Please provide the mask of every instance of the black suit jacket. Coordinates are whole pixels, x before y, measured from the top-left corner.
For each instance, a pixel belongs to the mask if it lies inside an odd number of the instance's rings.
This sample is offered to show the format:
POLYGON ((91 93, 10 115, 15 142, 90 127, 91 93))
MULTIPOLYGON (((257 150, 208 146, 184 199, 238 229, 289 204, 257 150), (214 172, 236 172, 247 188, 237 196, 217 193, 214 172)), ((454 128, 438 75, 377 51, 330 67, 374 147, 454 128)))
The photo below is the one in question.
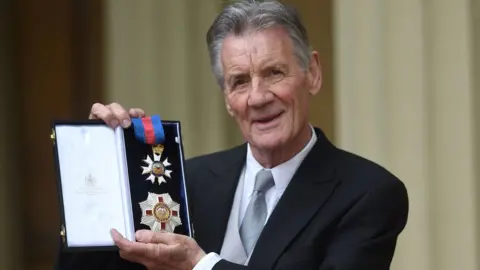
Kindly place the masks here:
MULTIPOLYGON (((268 269, 286 269, 305 270, 309 269, 330 270, 382 270, 389 269, 398 237, 406 225, 408 213, 408 198, 406 188, 402 182, 382 167, 361 157, 336 148, 325 136, 320 129, 316 128, 317 142, 298 169, 270 217, 258 241, 247 268, 222 260, 215 266, 213 270, 268 269)), ((191 159, 186 162, 186 175, 192 219, 196 242, 207 252, 220 252, 236 188, 246 155, 246 144, 231 149, 191 159)), ((58 269, 119 269, 144 269, 142 266, 123 261, 115 251, 101 253, 59 254, 58 269)))

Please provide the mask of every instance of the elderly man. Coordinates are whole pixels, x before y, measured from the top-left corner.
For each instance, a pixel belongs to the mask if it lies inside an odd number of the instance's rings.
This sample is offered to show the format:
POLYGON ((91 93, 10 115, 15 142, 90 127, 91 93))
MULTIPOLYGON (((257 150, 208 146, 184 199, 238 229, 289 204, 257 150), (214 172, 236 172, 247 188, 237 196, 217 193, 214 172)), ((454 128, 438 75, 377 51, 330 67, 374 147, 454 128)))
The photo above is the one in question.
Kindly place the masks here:
MULTIPOLYGON (((310 52, 306 30, 296 13, 278 2, 241 1, 227 6, 214 22, 207 34, 207 41, 213 70, 224 97, 227 111, 236 121, 247 142, 235 148, 190 159, 185 164, 192 220, 195 231, 195 238, 169 233, 137 232, 137 242, 130 242, 113 230, 112 235, 120 253, 60 254, 58 269, 219 269, 263 269, 380 270, 389 269, 398 237, 406 225, 408 209, 407 192, 402 182, 383 168, 363 158, 341 150, 332 145, 319 128, 313 127, 308 122, 309 98, 320 91, 322 80, 317 52, 310 52)), ((119 104, 113 103, 109 105, 95 104, 92 108, 90 118, 101 119, 113 127, 130 125, 130 117, 142 117, 146 113, 140 109, 125 109, 119 104)))

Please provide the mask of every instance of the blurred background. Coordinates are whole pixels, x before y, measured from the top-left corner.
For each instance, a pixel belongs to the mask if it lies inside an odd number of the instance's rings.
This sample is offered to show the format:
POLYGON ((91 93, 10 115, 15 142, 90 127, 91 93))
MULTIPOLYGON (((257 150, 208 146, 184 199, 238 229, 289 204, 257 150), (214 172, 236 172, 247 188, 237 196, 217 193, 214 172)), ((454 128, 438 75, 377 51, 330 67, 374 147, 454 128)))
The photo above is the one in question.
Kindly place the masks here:
MULTIPOLYGON (((59 235, 59 220, 50 128, 51 119, 86 119, 93 102, 118 102, 126 107, 142 107, 150 114, 160 114, 162 119, 181 120, 186 157, 220 150, 243 142, 239 132, 225 111, 222 96, 210 72, 204 39, 207 29, 226 0, 2 0, 0 7, 0 269, 52 269, 59 235)), ((480 0, 284 0, 298 7, 310 34, 312 45, 320 53, 324 80, 322 92, 311 101, 311 122, 322 129, 338 146, 376 161, 390 170, 405 182, 409 192, 411 209, 408 225, 400 238, 392 270, 480 270, 480 226, 478 194, 480 139, 480 0)))

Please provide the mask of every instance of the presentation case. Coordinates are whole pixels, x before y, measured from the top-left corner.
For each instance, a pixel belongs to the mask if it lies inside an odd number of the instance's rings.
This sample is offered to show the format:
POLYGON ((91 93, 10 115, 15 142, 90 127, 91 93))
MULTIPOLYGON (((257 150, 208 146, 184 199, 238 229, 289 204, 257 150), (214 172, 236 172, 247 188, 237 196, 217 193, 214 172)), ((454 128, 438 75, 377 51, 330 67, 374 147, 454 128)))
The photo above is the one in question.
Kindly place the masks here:
POLYGON ((57 120, 52 122, 52 139, 57 176, 61 223, 61 237, 64 251, 117 250, 109 233, 112 228, 116 229, 127 239, 135 242, 135 231, 142 229, 172 232, 192 237, 192 230, 189 213, 187 190, 185 182, 184 155, 179 121, 159 121, 159 117, 154 116, 140 119, 134 119, 131 127, 125 129, 120 127, 113 129, 100 120, 76 121, 57 120))

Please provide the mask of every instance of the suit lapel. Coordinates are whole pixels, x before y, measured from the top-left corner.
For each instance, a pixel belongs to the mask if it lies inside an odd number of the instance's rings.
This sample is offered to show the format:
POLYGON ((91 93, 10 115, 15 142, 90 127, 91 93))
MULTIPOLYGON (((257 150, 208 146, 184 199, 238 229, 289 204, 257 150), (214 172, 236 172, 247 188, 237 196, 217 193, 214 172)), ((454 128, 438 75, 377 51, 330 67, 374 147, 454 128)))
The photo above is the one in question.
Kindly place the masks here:
POLYGON ((295 174, 271 215, 262 233, 259 238, 256 246, 248 265, 260 269, 270 269, 283 251, 328 199, 336 186, 336 181, 333 181, 334 166, 331 164, 332 160, 332 154, 336 150, 318 129, 317 131, 318 140, 315 145, 295 174))
POLYGON ((229 156, 223 160, 219 160, 211 169, 211 177, 206 182, 206 186, 200 189, 204 191, 202 207, 196 210, 201 217, 203 223, 199 224, 202 234, 206 237, 202 237, 202 247, 207 251, 220 252, 228 223, 235 193, 243 166, 245 161, 246 151, 246 144, 232 150, 229 156))

